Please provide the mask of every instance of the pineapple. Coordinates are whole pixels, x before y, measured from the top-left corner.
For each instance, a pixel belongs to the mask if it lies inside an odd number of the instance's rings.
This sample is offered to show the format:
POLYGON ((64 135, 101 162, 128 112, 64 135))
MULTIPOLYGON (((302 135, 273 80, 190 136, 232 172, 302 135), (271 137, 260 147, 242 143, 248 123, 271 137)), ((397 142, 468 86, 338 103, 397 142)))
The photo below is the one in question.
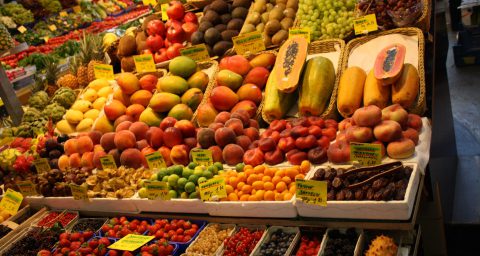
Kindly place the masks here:
POLYGON ((75 58, 73 66, 78 71, 76 72, 79 85, 83 87, 87 86, 89 82, 93 81, 95 79, 94 70, 93 66, 98 63, 103 63, 105 59, 103 48, 103 41, 101 36, 97 35, 92 35, 84 33, 83 37, 80 41, 80 52, 75 58))
POLYGON ((57 85, 60 87, 67 87, 73 89, 79 88, 78 87, 78 83, 77 78, 73 75, 69 73, 61 77, 57 80, 57 85))
POLYGON ((45 68, 45 73, 46 89, 45 89, 47 93, 50 97, 53 96, 53 95, 58 88, 56 84, 57 74, 59 74, 60 70, 58 62, 59 61, 52 57, 47 57, 43 59, 43 60, 45 68))

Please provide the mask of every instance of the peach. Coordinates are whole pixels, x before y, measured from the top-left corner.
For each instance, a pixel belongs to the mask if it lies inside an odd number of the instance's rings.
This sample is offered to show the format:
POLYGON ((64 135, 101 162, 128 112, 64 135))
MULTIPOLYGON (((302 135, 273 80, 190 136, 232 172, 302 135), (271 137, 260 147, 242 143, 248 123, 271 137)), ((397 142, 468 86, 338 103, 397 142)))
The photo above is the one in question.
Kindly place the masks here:
POLYGON ((139 104, 145 107, 147 107, 153 95, 150 91, 146 90, 139 90, 135 92, 130 96, 130 103, 133 104, 139 104))
POLYGON ((224 127, 225 128, 221 128, 216 131, 215 132, 215 141, 217 144, 219 146, 223 148, 224 147, 228 144, 234 144, 236 141, 236 136, 234 131, 230 128, 224 127))
MULTIPOLYGON (((346 130, 342 130, 344 131, 340 131, 337 135, 336 137, 336 141, 344 141, 348 142, 346 134, 346 130)), ((322 136, 322 138, 327 138, 329 137, 325 136, 322 136)), ((329 141, 330 143, 330 140, 328 139, 329 141)))
POLYGON ((207 127, 214 130, 215 131, 219 129, 219 128, 223 128, 224 126, 224 124, 220 123, 212 123, 207 127))
POLYGON ((364 143, 372 141, 373 137, 372 129, 370 127, 366 127, 352 126, 346 130, 346 140, 349 142, 355 142, 364 143))
POLYGON ((243 160, 244 150, 239 145, 233 144, 229 144, 224 147, 222 155, 224 160, 226 164, 231 165, 235 165, 242 162, 243 160))
POLYGON ((93 151, 94 144, 93 143, 93 142, 89 136, 82 136, 77 139, 77 149, 79 154, 82 154, 86 152, 90 152, 93 151))
POLYGON ((181 132, 184 138, 193 137, 197 136, 196 135, 196 129, 192 122, 188 120, 180 120, 175 123, 174 127, 179 129, 181 132))
POLYGON ((308 152, 308 160, 313 164, 322 164, 327 161, 328 161, 327 151, 325 148, 319 147, 315 147, 317 148, 310 149, 308 152))
POLYGON ((164 134, 163 139, 165 146, 172 148, 173 146, 182 144, 183 142, 183 136, 180 130, 180 129, 173 127, 168 127, 168 128, 164 130, 164 134))
POLYGON ((158 79, 155 75, 151 74, 147 74, 147 75, 142 76, 139 81, 141 88, 148 91, 153 92, 153 91, 156 87, 158 80, 158 79))
POLYGON ((381 153, 382 159, 386 154, 386 149, 384 143, 380 141, 375 141, 370 144, 377 144, 381 145, 381 153))
POLYGON ((377 140, 384 142, 390 142, 398 139, 401 138, 402 134, 402 130, 400 125, 398 122, 390 120, 384 120, 378 125, 374 128, 374 135, 377 140))
POLYGON ((235 111, 232 111, 231 118, 236 118, 241 120, 244 126, 244 127, 248 127, 248 126, 250 123, 250 118, 249 112, 248 112, 244 109, 239 109, 235 111))
POLYGON ((93 169, 93 159, 94 153, 92 152, 87 152, 83 154, 81 158, 81 167, 92 169, 93 169))
POLYGON ((248 100, 244 100, 239 102, 232 108, 231 112, 233 113, 240 109, 244 110, 248 113, 249 117, 249 119, 254 117, 256 115, 257 109, 257 105, 252 101, 248 100))
POLYGON ((105 133, 102 137, 100 141, 101 146, 102 146, 105 151, 109 151, 114 148, 115 148, 114 137, 115 139, 115 133, 113 132, 108 132, 110 133, 105 133))
POLYGON ((225 127, 232 129, 235 132, 236 136, 244 135, 243 134, 243 124, 241 120, 236 118, 232 118, 225 123, 225 127))
POLYGON ((276 165, 281 163, 284 162, 284 153, 278 148, 273 151, 267 152, 264 155, 265 163, 266 163, 270 165, 276 165))
POLYGON ((286 157, 289 162, 294 165, 299 165, 304 161, 308 159, 308 156, 306 152, 303 152, 297 149, 294 149, 286 153, 286 157))
POLYGON ((239 100, 237 95, 229 88, 225 86, 216 86, 212 91, 210 97, 210 101, 215 108, 216 109, 222 111, 228 111, 232 109, 238 102, 239 100))
POLYGON ((374 105, 364 107, 360 108, 355 111, 352 117, 356 125, 360 126, 373 127, 382 121, 382 110, 378 107, 374 105))
POLYGON ((295 141, 292 137, 283 137, 282 139, 281 137, 276 147, 284 152, 288 152, 296 148, 295 141))
POLYGON ((69 156, 69 166, 72 168, 76 169, 80 168, 81 164, 81 157, 79 153, 75 153, 69 156))
POLYGON ((120 150, 124 150, 128 148, 134 148, 136 145, 136 139, 134 133, 128 130, 123 130, 121 131, 120 131, 115 134, 114 141, 115 147, 120 150))
POLYGON ((355 123, 353 119, 351 118, 346 118, 340 122, 339 125, 339 131, 343 131, 349 128, 350 127, 355 125, 355 123))
POLYGON ((124 121, 120 123, 116 126, 115 131, 116 132, 118 132, 124 130, 129 130, 129 129, 132 124, 132 122, 130 121, 124 121))
POLYGON ((70 167, 69 158, 67 155, 62 155, 58 160, 58 166, 61 171, 65 171, 66 170, 70 167))
POLYGON ((93 151, 94 153, 98 151, 104 151, 103 147, 99 144, 98 144, 94 146, 94 150, 93 151))
POLYGON ((145 149, 143 148, 149 147, 149 144, 146 139, 143 139, 136 142, 136 148, 140 150, 145 149))
POLYGON ((102 133, 101 133, 97 131, 90 131, 88 134, 88 135, 91 139, 94 145, 99 144, 100 142, 101 136, 102 138, 102 133))
POLYGON ((134 148, 128 148, 121 153, 120 157, 120 161, 121 165, 122 165, 133 168, 139 168, 143 166, 145 161, 144 157, 138 149, 134 148))
POLYGON ((175 123, 176 125, 177 120, 175 118, 171 117, 167 117, 165 118, 164 118, 160 124, 160 128, 165 131, 166 129, 170 127, 174 127, 175 123))
POLYGON ((245 135, 241 135, 236 138, 236 144, 240 146, 245 150, 247 150, 249 147, 251 143, 251 141, 249 137, 245 135))
POLYGON ((391 142, 387 145, 387 152, 388 156, 394 159, 403 159, 411 157, 415 152, 415 145, 413 141, 407 138, 402 138, 398 140, 391 142))
POLYGON ((185 145, 190 149, 197 147, 197 139, 194 137, 188 137, 184 139, 184 145, 185 145))
POLYGON ((221 111, 223 112, 218 113, 215 118, 214 121, 216 123, 220 123, 225 124, 231 117, 231 113, 226 111, 221 111))
POLYGON ((408 128, 408 129, 402 132, 403 137, 406 138, 410 139, 415 143, 413 144, 417 145, 419 141, 419 135, 418 131, 412 128, 408 128))
POLYGON ((257 120, 251 119, 250 119, 248 127, 253 127, 257 129, 259 129, 259 124, 257 120))
POLYGON ((421 131, 423 125, 422 120, 420 116, 415 114, 408 114, 407 126, 410 128, 412 128, 420 132, 420 129, 421 131))
POLYGON ((126 121, 130 121, 128 122, 132 123, 134 122, 134 118, 130 116, 126 115, 121 115, 123 116, 118 117, 115 121, 113 125, 116 129, 118 126, 118 125, 126 121))
POLYGON ((122 90, 125 93, 129 95, 132 94, 140 89, 140 83, 137 77, 133 74, 128 72, 124 72, 119 74, 116 79, 119 86, 122 90))
POLYGON ((259 149, 263 151, 261 152, 266 152, 274 150, 276 147, 277 146, 273 138, 267 137, 269 138, 263 138, 259 140, 259 149))
POLYGON ((170 157, 172 161, 173 164, 177 164, 186 166, 189 162, 189 157, 188 150, 187 146, 183 145, 176 145, 172 147, 170 157))
POLYGON ((227 69, 232 71, 242 76, 246 75, 252 68, 252 67, 249 62, 244 56, 240 55, 233 55, 235 56, 227 57, 223 58, 220 62, 219 67, 220 70, 227 69))
POLYGON ((64 144, 64 150, 66 155, 69 156, 75 153, 78 153, 77 144, 77 139, 68 139, 64 144))
POLYGON ((154 149, 148 146, 146 147, 138 150, 141 150, 142 155, 146 156, 146 155, 156 152, 154 149))
POLYGON ((343 141, 336 141, 330 145, 327 151, 328 160, 333 163, 345 163, 350 161, 350 146, 347 142, 343 141))
POLYGON ((120 89, 116 90, 115 90, 113 94, 113 99, 116 100, 120 101, 123 105, 127 106, 131 105, 130 102, 130 97, 126 94, 120 89))
POLYGON ((121 165, 120 158, 121 154, 120 150, 116 149, 113 149, 108 152, 108 155, 112 155, 114 160, 115 160, 115 162, 117 166, 117 167, 121 165))
POLYGON ((170 148, 166 147, 167 146, 163 146, 159 148, 158 151, 159 152, 161 153, 167 166, 168 166, 172 165, 172 161, 170 157, 171 152, 170 148))
POLYGON ((243 82, 244 84, 248 84, 249 83, 254 84, 260 88, 258 89, 263 89, 265 86, 267 82, 270 73, 269 70, 264 67, 256 67, 252 69, 251 69, 246 76, 243 82))
POLYGON ((197 134, 197 140, 200 146, 205 149, 215 145, 215 132, 213 129, 207 128, 200 128, 197 134))
POLYGON ((382 110, 382 120, 390 120, 395 121, 399 123, 401 127, 406 127, 408 120, 408 113, 403 107, 398 104, 394 104, 387 107, 382 110))
POLYGON ((157 127, 150 127, 148 131, 146 133, 146 139, 151 147, 155 148, 156 149, 162 146, 163 144, 163 130, 157 127))
POLYGON ((126 109, 125 105, 121 102, 117 100, 112 100, 111 102, 106 104, 104 107, 104 111, 106 116, 110 121, 114 121, 115 120, 119 117, 125 114, 126 110, 126 109))
POLYGON ((139 104, 133 104, 129 106, 128 106, 126 110, 126 115, 132 117, 133 121, 138 121, 141 114, 145 109, 145 107, 139 104))
POLYGON ((218 146, 212 146, 208 148, 212 153, 212 157, 214 162, 218 162, 222 163, 224 162, 222 154, 222 149, 218 146))
POLYGON ((247 150, 243 156, 243 162, 248 165, 255 166, 257 166, 262 164, 265 162, 265 158, 264 154, 260 149, 256 148, 252 149, 247 150))
POLYGON ((209 102, 208 103, 200 105, 197 110, 197 123, 199 127, 207 127, 212 123, 214 122, 217 114, 218 113, 214 106, 209 102))
POLYGON ((244 129, 244 135, 248 136, 252 142, 253 141, 260 139, 259 138, 259 133, 258 129, 253 127, 249 127, 249 128, 244 129))
POLYGON ((129 128, 129 132, 130 130, 135 136, 136 140, 142 140, 146 138, 146 134, 149 129, 148 125, 142 122, 133 122, 129 128))
POLYGON ((102 167, 101 163, 100 158, 105 156, 108 155, 104 152, 106 151, 96 151, 95 153, 94 151, 93 163, 95 168, 99 169, 100 171, 102 168, 102 167))
POLYGON ((253 101, 256 105, 259 105, 262 100, 262 92, 260 88, 257 85, 248 83, 243 85, 242 85, 237 92, 240 101, 247 100, 253 101))

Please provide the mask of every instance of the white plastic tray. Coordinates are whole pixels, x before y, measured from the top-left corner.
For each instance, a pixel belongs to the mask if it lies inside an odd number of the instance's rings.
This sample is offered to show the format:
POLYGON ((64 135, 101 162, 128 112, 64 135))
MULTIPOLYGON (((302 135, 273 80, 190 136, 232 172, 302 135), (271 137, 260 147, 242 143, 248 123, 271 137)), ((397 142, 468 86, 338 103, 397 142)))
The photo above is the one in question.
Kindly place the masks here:
POLYGON ((207 206, 199 199, 182 199, 160 200, 152 200, 137 198, 132 200, 136 206, 137 210, 140 212, 164 212, 193 213, 206 214, 208 213, 207 206))
POLYGON ((260 251, 261 245, 269 241, 272 234, 273 233, 280 229, 281 229, 286 233, 290 234, 295 233, 295 235, 286 252, 285 255, 290 255, 292 254, 297 242, 300 238, 300 229, 297 227, 290 227, 276 226, 272 226, 267 229, 267 230, 265 234, 263 235, 261 240, 259 241, 251 254, 252 256, 256 256, 260 255, 260 251))
POLYGON ((44 205, 49 207, 53 209, 67 209, 81 211, 88 211, 111 212, 119 212, 134 213, 138 213, 139 211, 135 203, 135 199, 131 199, 103 198, 92 198, 87 201, 81 200, 74 200, 73 197, 45 197, 44 200, 44 205))
POLYGON ((238 201, 204 202, 207 206, 208 214, 212 216, 219 216, 242 217, 253 217, 276 218, 292 218, 297 216, 297 212, 294 205, 295 195, 291 200, 287 201, 238 201))
MULTIPOLYGON (((356 229, 356 231, 358 235, 358 237, 354 252, 354 256, 362 256, 362 248, 364 240, 364 235, 363 230, 359 229, 356 229)), ((327 230, 323 238, 321 246, 319 251, 317 255, 319 256, 324 255, 324 251, 326 247, 329 237, 329 232, 332 230, 339 230, 341 234, 342 233, 345 233, 347 229, 327 229, 327 230)))

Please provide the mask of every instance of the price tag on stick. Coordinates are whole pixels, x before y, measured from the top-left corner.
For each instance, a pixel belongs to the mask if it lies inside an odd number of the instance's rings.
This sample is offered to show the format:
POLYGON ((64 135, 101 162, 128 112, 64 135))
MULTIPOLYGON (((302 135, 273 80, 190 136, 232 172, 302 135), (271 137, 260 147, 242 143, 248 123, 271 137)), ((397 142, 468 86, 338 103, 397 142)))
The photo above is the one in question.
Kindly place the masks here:
POLYGON ((114 78, 113 66, 112 65, 104 64, 95 64, 94 66, 94 70, 95 78, 98 79, 102 79, 113 80, 114 78))
POLYGON ((161 4, 161 9, 162 19, 163 21, 167 21, 169 18, 167 12, 167 8, 168 10, 169 4, 167 3, 163 3, 165 4, 161 4))
POLYGON ((147 72, 155 72, 156 70, 155 64, 153 58, 154 57, 150 54, 145 54, 143 55, 137 55, 133 56, 136 68, 136 71, 140 73, 147 72))
POLYGON ((234 44, 234 48, 237 54, 242 55, 244 55, 248 53, 252 54, 265 50, 265 46, 261 32, 257 31, 253 31, 255 32, 246 33, 232 38, 234 44))
POLYGON ((74 184, 70 184, 70 187, 74 200, 88 200, 88 191, 87 187, 74 184))
POLYGON ((22 194, 11 189, 7 189, 7 190, 2 199, 0 202, 0 208, 12 215, 14 215, 17 213, 20 206, 23 200, 23 196, 22 194))
POLYGON ((168 185, 166 182, 156 181, 145 181, 145 185, 147 192, 147 198, 151 200, 155 200, 159 199, 160 200, 170 200, 168 185))
POLYGON ((306 27, 307 28, 290 28, 289 31, 289 38, 291 38, 295 36, 300 36, 304 37, 307 41, 308 42, 310 43, 311 39, 310 38, 311 31, 310 28, 306 27))
POLYGON ((61 17, 67 17, 68 15, 68 13, 64 11, 62 11, 59 13, 61 17))
POLYGON ((146 155, 145 158, 146 158, 149 169, 156 169, 165 168, 166 166, 166 164, 164 159, 160 152, 157 151, 146 155))
POLYGON ((377 165, 381 164, 382 156, 382 145, 378 144, 360 143, 350 142, 350 157, 351 161, 358 161, 362 165, 366 166, 377 165))
POLYGON ((25 26, 21 26, 17 28, 18 31, 23 34, 24 33, 27 31, 27 28, 23 27, 25 26))
POLYGON ((56 31, 57 29, 56 25, 53 24, 48 26, 51 31, 56 31))
POLYGON ((204 149, 192 149, 191 151, 192 161, 198 165, 211 166, 213 163, 212 151, 204 149))
POLYGON ((186 56, 198 62, 202 61, 206 61, 210 60, 210 57, 207 49, 205 45, 206 44, 199 44, 193 46, 180 49, 180 53, 182 56, 186 56))
POLYGON ((119 240, 108 247, 110 249, 128 251, 134 251, 150 241, 151 240, 155 238, 155 236, 147 236, 131 234, 128 234, 128 235, 119 240))
POLYGON ((210 201, 219 199, 227 197, 226 187, 224 178, 213 178, 199 184, 200 196, 203 201, 210 201))
POLYGON ((33 196, 38 195, 37 190, 36 192, 35 186, 31 181, 27 180, 28 181, 20 181, 16 183, 20 191, 23 196, 33 196))
POLYGON ((318 205, 323 206, 327 206, 327 182, 323 181, 306 180, 302 179, 296 179, 296 196, 302 199, 305 203, 318 205))
POLYGON ((376 18, 375 14, 370 14, 365 16, 358 18, 353 21, 354 25, 354 27, 355 35, 366 34, 378 30, 378 27, 376 18))
POLYGON ((45 158, 41 158, 33 161, 33 163, 37 171, 37 173, 42 173, 50 171, 50 166, 48 160, 45 158))
POLYGON ((115 160, 112 155, 107 155, 105 156, 100 158, 100 161, 103 169, 117 169, 117 167, 115 161, 115 160))

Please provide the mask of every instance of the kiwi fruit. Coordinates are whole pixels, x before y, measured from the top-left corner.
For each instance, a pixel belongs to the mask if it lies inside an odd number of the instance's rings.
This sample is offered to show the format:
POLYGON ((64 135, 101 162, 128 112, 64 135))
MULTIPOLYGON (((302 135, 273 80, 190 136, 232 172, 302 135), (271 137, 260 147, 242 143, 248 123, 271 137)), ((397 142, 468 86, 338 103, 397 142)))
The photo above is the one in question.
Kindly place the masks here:
POLYGON ((238 30, 226 30, 222 32, 221 31, 221 36, 223 41, 232 41, 232 37, 238 36, 239 32, 238 30))
POLYGON ((265 0, 256 0, 254 3, 253 7, 253 11, 255 11, 261 13, 266 10, 266 5, 267 1, 265 0))
POLYGON ((118 47, 118 55, 121 56, 130 56, 136 54, 137 47, 136 44, 136 38, 131 35, 125 35, 120 39, 118 47))
POLYGON ((261 32, 263 32, 265 27, 265 24, 263 23, 261 23, 256 26, 256 31, 261 32))
POLYGON ((220 16, 221 22, 222 24, 226 24, 232 19, 232 15, 229 13, 225 13, 227 14, 223 14, 220 16))
POLYGON ((141 42, 145 42, 147 38, 147 36, 145 32, 144 31, 140 31, 142 32, 138 32, 136 35, 136 39, 135 37, 136 43, 137 45, 141 43, 141 42))
POLYGON ((265 25, 265 33, 269 35, 269 36, 273 36, 276 33, 281 29, 281 25, 279 21, 277 20, 269 20, 265 25))
POLYGON ((296 14, 296 11, 292 8, 286 8, 283 13, 285 17, 286 17, 294 19, 296 14))
POLYGON ((198 31, 203 32, 204 32, 210 28, 214 27, 213 26, 213 24, 209 21, 202 21, 199 26, 198 31))
POLYGON ((272 40, 270 36, 264 32, 263 34, 262 32, 263 38, 263 42, 264 40, 265 47, 267 47, 271 45, 272 45, 272 40))
POLYGON ((245 24, 240 32, 241 34, 246 33, 247 33, 255 31, 256 27, 254 25, 250 24, 245 24))
POLYGON ((294 22, 292 18, 289 18, 288 17, 284 18, 280 23, 281 23, 281 26, 283 30, 287 30, 293 26, 293 22, 294 22))
POLYGON ((279 45, 288 38, 288 32, 285 30, 280 30, 272 37, 271 41, 273 45, 279 45))
POLYGON ((261 15, 261 22, 263 23, 267 23, 269 19, 269 11, 265 12, 261 15))
POLYGON ((208 10, 204 15, 202 19, 202 21, 208 21, 212 23, 213 24, 217 24, 221 22, 220 15, 219 17, 218 13, 212 10, 208 10))
POLYGON ((276 5, 269 13, 269 21, 273 20, 277 20, 279 21, 283 19, 283 9, 279 8, 278 9, 276 5))
POLYGON ((286 7, 289 8, 293 8, 295 10, 299 9, 298 8, 298 0, 288 0, 286 4, 286 7))
POLYGON ((227 5, 226 1, 220 0, 214 0, 210 5, 210 10, 213 10, 218 13, 224 13, 228 12, 228 3, 227 5))
POLYGON ((210 45, 214 45, 216 42, 220 41, 221 37, 221 36, 220 32, 216 29, 214 28, 209 28, 205 33, 204 38, 205 42, 210 45))
POLYGON ((277 8, 282 9, 282 13, 286 8, 286 4, 282 3, 277 3, 275 7, 273 8, 277 8))
POLYGON ((266 6, 266 11, 271 11, 274 7, 274 5, 270 3, 269 2, 266 6))
POLYGON ((233 9, 234 8, 238 7, 242 7, 249 8, 251 4, 251 0, 234 0, 232 4, 233 9))
POLYGON ((223 24, 219 24, 214 27, 214 28, 220 32, 220 33, 226 30, 227 30, 227 25, 223 24))
POLYGON ((244 7, 236 7, 232 12, 231 17, 234 18, 244 19, 246 18, 248 13, 248 9, 244 7))
POLYGON ((256 25, 261 22, 261 17, 260 13, 256 12, 252 12, 247 18, 248 22, 247 23, 251 24, 256 25))
POLYGON ((191 36, 191 41, 193 45, 200 44, 204 42, 204 33, 200 31, 195 31, 191 36))
POLYGON ((121 67, 124 72, 131 72, 135 70, 135 63, 132 56, 128 56, 130 57, 123 57, 121 60, 121 67))
POLYGON ((287 0, 276 0, 275 2, 278 4, 283 4, 281 3, 286 4, 287 2, 287 0))
POLYGON ((239 30, 237 31, 241 30, 244 22, 242 19, 232 19, 227 25, 227 29, 232 30, 239 30))
POLYGON ((222 41, 218 42, 214 45, 213 50, 214 54, 218 56, 223 56, 225 52, 229 49, 233 47, 233 43, 229 41, 222 41))

